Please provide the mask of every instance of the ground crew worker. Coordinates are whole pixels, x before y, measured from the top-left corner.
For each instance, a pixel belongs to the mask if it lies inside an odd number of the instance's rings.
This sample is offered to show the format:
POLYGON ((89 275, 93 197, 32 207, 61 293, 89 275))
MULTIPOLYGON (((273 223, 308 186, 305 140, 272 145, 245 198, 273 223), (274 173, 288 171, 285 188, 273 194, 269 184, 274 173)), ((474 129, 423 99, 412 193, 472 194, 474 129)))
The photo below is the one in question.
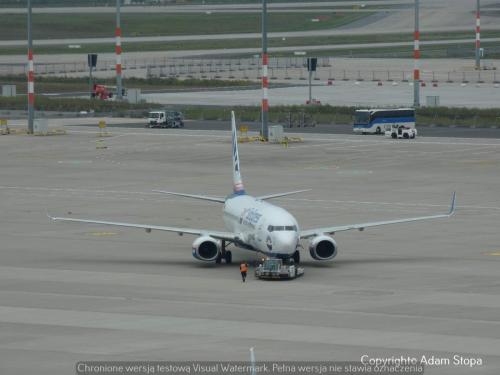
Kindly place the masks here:
POLYGON ((244 282, 246 278, 248 270, 248 264, 246 262, 242 262, 240 265, 240 270, 243 283, 244 282))

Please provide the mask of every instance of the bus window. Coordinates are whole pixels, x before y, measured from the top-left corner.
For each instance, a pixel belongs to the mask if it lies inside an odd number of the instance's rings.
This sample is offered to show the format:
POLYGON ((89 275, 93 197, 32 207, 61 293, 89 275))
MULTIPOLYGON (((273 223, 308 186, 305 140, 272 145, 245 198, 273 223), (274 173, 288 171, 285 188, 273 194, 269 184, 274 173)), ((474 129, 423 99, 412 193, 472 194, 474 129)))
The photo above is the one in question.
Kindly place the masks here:
POLYGON ((370 120, 370 115, 368 111, 356 111, 355 114, 355 123, 358 124, 368 124, 370 120))

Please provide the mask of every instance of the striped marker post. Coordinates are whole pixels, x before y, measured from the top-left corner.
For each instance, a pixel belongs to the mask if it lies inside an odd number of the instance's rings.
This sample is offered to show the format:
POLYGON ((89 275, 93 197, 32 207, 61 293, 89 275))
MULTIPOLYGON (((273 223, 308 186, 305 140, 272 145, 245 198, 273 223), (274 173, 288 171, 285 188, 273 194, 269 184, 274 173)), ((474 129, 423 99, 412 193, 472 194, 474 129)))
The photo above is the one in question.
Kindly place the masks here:
POLYGON ((121 38, 122 34, 121 27, 120 10, 121 0, 116 0, 116 21, 115 40, 116 70, 117 94, 116 92, 117 99, 122 100, 122 66, 121 53, 122 55, 121 38))
POLYGON ((415 0, 415 20, 414 43, 414 107, 417 108, 420 106, 420 71, 419 67, 420 53, 420 48, 419 44, 420 40, 419 23, 419 0, 415 0))
POLYGON ((268 78, 268 65, 267 42, 267 0, 262 0, 262 87, 263 91, 262 106, 262 124, 261 135, 267 142, 268 138, 268 113, 269 109, 268 94, 268 87, 269 83, 268 78))
POLYGON ((269 79, 268 78, 268 54, 263 52, 262 57, 262 86, 263 90, 262 107, 263 112, 267 113, 269 109, 268 96, 269 79))
POLYGON ((480 51, 480 44, 481 46, 480 39, 480 0, 477 0, 476 17, 476 36, 475 49, 476 67, 475 65, 476 70, 480 70, 481 66, 480 65, 480 58, 481 60, 480 51))
POLYGON ((32 11, 31 0, 28 0, 28 17, 27 21, 28 27, 28 91, 28 133, 33 135, 34 131, 34 109, 35 102, 34 79, 34 72, 33 51, 32 28, 32 11))

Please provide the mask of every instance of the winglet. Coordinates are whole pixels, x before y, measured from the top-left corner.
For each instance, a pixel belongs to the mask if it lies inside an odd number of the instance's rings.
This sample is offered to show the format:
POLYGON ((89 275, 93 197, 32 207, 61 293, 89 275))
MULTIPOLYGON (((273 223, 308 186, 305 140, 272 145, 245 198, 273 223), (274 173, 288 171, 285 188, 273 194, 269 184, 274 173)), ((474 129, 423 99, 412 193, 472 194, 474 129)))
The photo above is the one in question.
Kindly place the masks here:
POLYGON ((231 111, 232 139, 233 168, 233 193, 237 195, 242 195, 246 194, 244 188, 242 181, 239 160, 237 140, 236 124, 234 111, 231 111))
POLYGON ((453 215, 455 211, 456 194, 456 192, 453 192, 451 204, 450 209, 448 215, 449 216, 453 215))

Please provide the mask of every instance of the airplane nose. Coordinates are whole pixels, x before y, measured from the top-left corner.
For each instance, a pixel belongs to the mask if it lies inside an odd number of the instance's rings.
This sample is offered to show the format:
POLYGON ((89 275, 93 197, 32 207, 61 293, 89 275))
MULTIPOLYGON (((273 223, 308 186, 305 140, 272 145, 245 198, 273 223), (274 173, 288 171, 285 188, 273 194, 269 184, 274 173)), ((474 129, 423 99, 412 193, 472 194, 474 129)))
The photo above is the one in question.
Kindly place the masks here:
POLYGON ((276 244, 275 248, 280 251, 292 252, 295 251, 297 243, 297 238, 295 234, 293 233, 276 233, 275 240, 275 244, 276 244))

